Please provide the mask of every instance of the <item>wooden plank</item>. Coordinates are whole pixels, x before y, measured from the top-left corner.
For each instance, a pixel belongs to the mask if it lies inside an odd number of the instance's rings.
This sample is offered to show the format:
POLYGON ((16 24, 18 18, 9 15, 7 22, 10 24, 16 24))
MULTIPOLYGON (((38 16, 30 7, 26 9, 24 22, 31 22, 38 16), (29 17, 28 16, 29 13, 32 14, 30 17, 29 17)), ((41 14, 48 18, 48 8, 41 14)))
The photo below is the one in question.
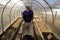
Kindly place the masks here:
POLYGON ((43 32, 52 32, 50 29, 49 30, 47 26, 46 28, 44 22, 40 19, 35 19, 35 21, 39 27, 39 29, 43 32))
POLYGON ((17 28, 18 28, 18 27, 20 24, 22 20, 23 19, 19 18, 13 23, 12 27, 17 28))

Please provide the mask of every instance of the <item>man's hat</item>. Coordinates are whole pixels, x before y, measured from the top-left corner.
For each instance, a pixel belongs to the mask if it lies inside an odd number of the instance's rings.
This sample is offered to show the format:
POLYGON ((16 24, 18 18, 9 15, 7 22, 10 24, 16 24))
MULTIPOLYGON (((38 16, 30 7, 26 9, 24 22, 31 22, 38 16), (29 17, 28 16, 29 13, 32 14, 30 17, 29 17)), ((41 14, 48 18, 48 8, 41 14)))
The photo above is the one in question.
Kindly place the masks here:
POLYGON ((28 6, 24 6, 29 9, 32 7, 28 6))

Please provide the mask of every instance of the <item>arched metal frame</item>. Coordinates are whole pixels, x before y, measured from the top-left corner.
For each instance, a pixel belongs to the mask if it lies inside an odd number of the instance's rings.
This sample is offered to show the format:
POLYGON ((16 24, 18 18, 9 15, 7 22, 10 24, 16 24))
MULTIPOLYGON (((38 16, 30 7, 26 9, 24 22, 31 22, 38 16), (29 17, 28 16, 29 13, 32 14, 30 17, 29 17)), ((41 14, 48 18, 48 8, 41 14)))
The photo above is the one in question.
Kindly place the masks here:
MULTIPOLYGON (((55 20, 57 13, 55 14, 55 18, 54 16, 52 8, 49 3, 45 0, 43 0, 49 7, 51 11, 52 15, 52 24, 49 24, 53 27, 55 27, 54 25, 56 18, 55 20)), ((59 39, 60 39, 58 36, 59 35, 56 35, 54 31, 52 31, 55 36, 59 39)), ((51 28, 51 30, 52 30, 52 29, 51 28)))
POLYGON ((45 0, 43 0, 49 7, 51 11, 52 15, 52 26, 54 26, 54 16, 52 8, 49 3, 45 0))
POLYGON ((17 3, 17 1, 12 7, 10 10, 9 17, 10 25, 11 23, 11 12, 13 8, 17 3))
POLYGON ((20 7, 17 11, 18 11, 19 15, 20 18, 21 9, 20 7))
POLYGON ((42 10, 39 5, 38 4, 34 2, 35 6, 38 6, 39 8, 38 7, 39 11, 39 15, 42 10))
POLYGON ((3 22, 3 17, 4 11, 6 7, 10 2, 12 0, 9 0, 4 7, 2 11, 1 18, 2 27, 2 31, 4 31, 3 22))
MULTIPOLYGON (((21 8, 19 8, 19 9, 19 14, 21 11, 20 12, 21 8)), ((19 15, 20 17, 20 14, 19 15)))
MULTIPOLYGON (((15 14, 16 10, 14 10, 14 22, 15 20, 16 14, 15 16, 16 12, 15 14)), ((18 8, 18 7, 15 6, 15 8, 19 9, 18 8)))
MULTIPOLYGON (((8 3, 10 3, 11 0, 9 0, 4 7, 2 13, 1 17, 2 25, 2 29, 4 29, 3 26, 3 14, 6 7, 8 3)), ((17 4, 14 4, 10 11, 11 14, 11 12, 12 8, 17 4)), ((11 17, 8 18, 10 18, 9 22, 10 21, 11 24, 11 17)), ((8 15, 10 16, 10 14, 8 15)))
MULTIPOLYGON (((37 4, 38 6, 41 6, 35 2, 35 4, 37 4)), ((42 7, 44 10, 46 14, 46 10, 42 7)), ((43 20, 43 13, 42 13, 42 20, 43 20)), ((40 9, 42 9, 40 8, 40 9)), ((42 5, 43 6, 43 5, 42 5)), ((42 11, 42 10, 41 11, 42 11)))
MULTIPOLYGON (((45 12, 45 24, 48 24, 47 23, 47 14, 45 8, 41 3, 36 0, 34 1, 36 2, 43 7, 43 8, 45 12)), ((47 25, 45 25, 45 26, 46 26, 47 25)))
MULTIPOLYGON (((10 25, 11 23, 11 15, 10 17, 11 13, 11 12, 13 9, 18 3, 17 1, 12 7, 10 11, 9 17, 10 19, 10 25)), ((14 11, 14 22, 15 20, 15 9, 14 11)))
MULTIPOLYGON (((35 1, 42 6, 45 12, 45 22, 47 25, 47 16, 45 8, 41 3, 36 0, 35 1)), ((46 25, 45 24, 45 26, 46 26, 46 25)))
MULTIPOLYGON (((52 27, 54 24, 54 17, 53 13, 52 8, 47 1, 43 0, 49 7, 51 11, 52 15, 52 27)), ((44 9, 45 10, 46 18, 44 19, 46 19, 45 23, 47 23, 47 16, 46 11, 44 7, 41 3, 36 0, 35 1, 41 5, 44 9)))
MULTIPOLYGON (((34 7, 35 7, 35 6, 34 5, 34 7)), ((36 10, 37 12, 37 9, 36 10)), ((34 12, 35 12, 35 11, 34 10, 34 12)))
MULTIPOLYGON (((21 8, 19 10, 19 14, 21 11, 20 10, 21 8)), ((19 15, 20 17, 20 14, 19 15)))
POLYGON ((41 10, 40 5, 35 2, 34 3, 38 6, 39 6, 39 10, 43 11, 42 10, 42 8, 41 10))
POLYGON ((55 23, 57 16, 57 11, 55 12, 54 23, 55 23))
POLYGON ((20 12, 21 8, 17 8, 19 9, 17 10, 19 14, 19 18, 20 16, 21 10, 20 12))
MULTIPOLYGON (((40 6, 36 2, 34 7, 36 6, 37 7, 37 5, 40 7, 38 8, 41 12, 42 10, 40 10, 41 9, 40 6), (36 5, 37 4, 37 5, 36 5)), ((41 33, 41 36, 42 36, 43 40, 45 40, 41 33)))
MULTIPOLYGON (((44 7, 43 7, 45 11, 46 14, 46 11, 44 7)), ((43 6, 42 3, 41 5, 43 6)))
MULTIPOLYGON (((16 9, 15 11, 14 9, 14 14, 15 18, 14 16, 14 21, 16 16, 15 15, 15 13, 16 9)), ((15 8, 19 9, 19 12, 21 8, 19 8, 16 6, 15 7, 15 8)), ((21 7, 21 6, 20 5, 20 7, 21 7)))
MULTIPOLYGON (((35 5, 31 6, 36 8, 37 6, 38 5, 33 6, 35 5)), ((39 9, 40 11, 40 8, 37 8, 36 11, 39 9)), ((38 13, 39 15, 39 12, 38 13)))
MULTIPOLYGON (((8 4, 9 4, 11 0, 9 0, 4 7, 1 15, 1 19, 2 27, 2 32, 4 30, 3 25, 3 14, 5 9, 7 5, 8 4)), ((43 0, 49 7, 51 9, 52 15, 52 26, 54 23, 54 17, 53 12, 51 7, 48 3, 47 1, 43 0)), ((45 11, 45 15, 46 13, 46 11, 43 5, 39 2, 35 0, 35 1, 41 5, 44 9, 45 11)), ((13 7, 14 7, 14 6, 13 5, 13 7)), ((12 8, 11 9, 12 11, 12 8)), ((10 10, 10 12, 11 12, 11 11, 10 10)), ((47 16, 47 15, 46 14, 46 16, 47 16)))
MULTIPOLYGON (((2 11, 1 18, 2 27, 2 31, 4 31, 3 22, 3 17, 4 11, 6 7, 11 1, 12 0, 9 0, 4 7, 2 11)), ((17 3, 17 1, 12 7, 10 11, 9 16, 10 19, 9 20, 11 24, 11 15, 10 17, 11 13, 11 12, 13 8, 17 3)))
MULTIPOLYGON (((8 15, 11 15, 11 12, 15 6, 16 5, 19 3, 17 1, 12 7, 10 11, 10 14, 8 15)), ((15 9, 14 11, 14 22, 15 20, 15 9)), ((11 16, 9 17, 10 19, 10 25, 11 23, 11 16)))

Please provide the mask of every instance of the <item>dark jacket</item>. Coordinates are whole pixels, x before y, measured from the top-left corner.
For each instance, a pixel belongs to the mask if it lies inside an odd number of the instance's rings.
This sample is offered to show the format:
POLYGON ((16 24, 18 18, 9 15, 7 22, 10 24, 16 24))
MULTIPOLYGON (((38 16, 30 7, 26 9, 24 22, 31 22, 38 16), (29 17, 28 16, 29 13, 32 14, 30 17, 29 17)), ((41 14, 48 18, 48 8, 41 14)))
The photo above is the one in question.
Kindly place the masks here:
POLYGON ((25 11, 23 13, 23 18, 25 22, 31 22, 33 18, 33 11, 31 9, 29 12, 25 11))

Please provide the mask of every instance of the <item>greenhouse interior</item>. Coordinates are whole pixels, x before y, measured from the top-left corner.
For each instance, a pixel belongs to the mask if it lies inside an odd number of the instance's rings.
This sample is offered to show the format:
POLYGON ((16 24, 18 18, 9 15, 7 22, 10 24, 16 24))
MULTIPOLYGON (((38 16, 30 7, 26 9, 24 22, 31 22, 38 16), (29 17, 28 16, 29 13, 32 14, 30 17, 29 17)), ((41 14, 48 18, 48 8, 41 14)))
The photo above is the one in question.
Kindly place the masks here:
POLYGON ((60 18, 60 0, 0 0, 0 40, 60 40, 60 20, 59 22, 60 18), (31 18, 32 13, 31 15, 32 11, 33 12, 33 16, 32 17, 33 17, 31 21, 32 22, 25 22, 25 18, 24 20, 25 17, 28 21, 30 16, 31 18), (27 10, 31 9, 30 10, 30 11, 27 10))

